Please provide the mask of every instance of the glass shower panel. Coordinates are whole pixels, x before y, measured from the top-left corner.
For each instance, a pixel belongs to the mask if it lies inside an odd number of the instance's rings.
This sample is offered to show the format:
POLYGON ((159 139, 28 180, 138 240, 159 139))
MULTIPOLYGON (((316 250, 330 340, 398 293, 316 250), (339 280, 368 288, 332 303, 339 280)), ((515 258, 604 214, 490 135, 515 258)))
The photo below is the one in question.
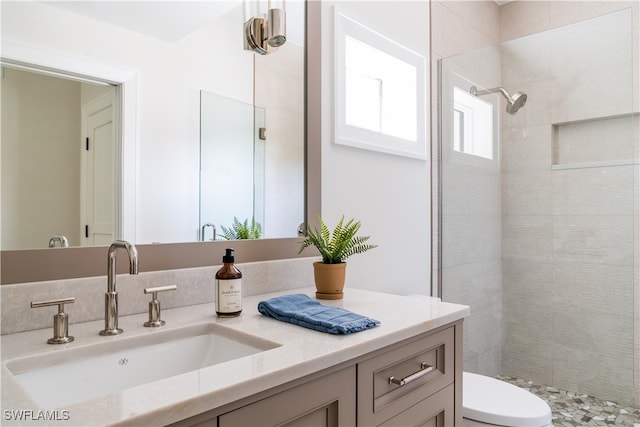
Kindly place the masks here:
POLYGON ((638 361, 638 198, 639 176, 638 102, 633 87, 634 66, 631 10, 624 10, 442 60, 441 67, 441 156, 442 256, 441 295, 445 301, 470 304, 472 315, 465 324, 465 370, 491 375, 503 374, 632 406, 638 383, 634 383, 634 356, 638 361), (514 115, 505 112, 505 99, 499 95, 481 97, 494 105, 497 139, 495 160, 462 157, 456 152, 455 123, 460 130, 460 109, 455 108, 454 90, 468 91, 474 85, 483 88, 503 87, 510 93, 521 91, 528 95, 527 105, 514 115))
MULTIPOLYGON (((241 223, 247 220, 250 224, 255 214, 255 190, 256 186, 254 169, 257 127, 254 122, 254 105, 248 104, 201 90, 201 130, 200 203, 201 241, 220 239, 221 226, 231 228, 236 217, 241 223)), ((264 114, 260 116, 258 108, 255 118, 264 120, 264 114)), ((263 177, 264 165, 257 171, 263 177)), ((260 196, 261 206, 265 204, 260 196)), ((263 155, 260 164, 264 163, 263 155)))

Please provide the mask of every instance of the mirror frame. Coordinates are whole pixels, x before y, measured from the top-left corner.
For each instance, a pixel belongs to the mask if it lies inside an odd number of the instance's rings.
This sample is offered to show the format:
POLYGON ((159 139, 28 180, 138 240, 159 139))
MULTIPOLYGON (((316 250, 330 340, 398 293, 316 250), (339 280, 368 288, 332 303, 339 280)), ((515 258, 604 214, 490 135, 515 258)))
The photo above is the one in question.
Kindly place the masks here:
MULTIPOLYGON (((305 63, 305 133, 306 137, 305 152, 305 213, 307 226, 316 224, 316 217, 321 214, 321 24, 321 2, 306 1, 305 63)), ((0 251, 0 284, 14 284, 106 275, 107 246, 0 251)), ((201 267, 219 265, 219 259, 231 242, 226 241, 206 242, 136 245, 140 255, 140 272, 201 267)), ((300 238, 284 238, 279 239, 241 240, 232 242, 238 263, 286 259, 313 256, 308 253, 298 255, 300 238)), ((126 272, 124 266, 121 262, 122 272, 126 272)))

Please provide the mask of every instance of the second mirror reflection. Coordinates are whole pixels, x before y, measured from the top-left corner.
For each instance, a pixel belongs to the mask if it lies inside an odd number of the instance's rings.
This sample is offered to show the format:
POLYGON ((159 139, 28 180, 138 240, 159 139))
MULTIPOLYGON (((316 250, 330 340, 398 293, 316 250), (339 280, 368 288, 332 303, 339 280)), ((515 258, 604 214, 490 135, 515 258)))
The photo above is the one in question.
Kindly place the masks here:
POLYGON ((275 108, 263 108, 203 91, 201 95, 200 239, 204 241, 234 239, 291 237, 296 235, 298 226, 304 219, 304 130, 302 124, 292 130, 291 125, 297 121, 288 119, 292 113, 275 108))

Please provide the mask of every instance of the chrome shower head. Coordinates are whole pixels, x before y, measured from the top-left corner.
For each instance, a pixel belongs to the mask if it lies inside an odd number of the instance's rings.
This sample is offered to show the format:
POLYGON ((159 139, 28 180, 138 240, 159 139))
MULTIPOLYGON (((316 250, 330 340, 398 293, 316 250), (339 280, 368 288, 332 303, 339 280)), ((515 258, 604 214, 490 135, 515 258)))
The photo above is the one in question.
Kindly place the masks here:
POLYGON ((526 104, 527 98, 526 94, 522 92, 517 92, 513 95, 510 95, 504 88, 500 87, 490 89, 486 90, 478 90, 476 86, 472 86, 470 89, 470 93, 475 96, 479 96, 492 93, 499 92, 504 96, 507 101, 506 111, 510 114, 514 115, 526 104))
POLYGON ((526 103, 527 99, 527 95, 522 92, 517 92, 511 96, 510 99, 507 99, 507 104, 506 111, 510 114, 515 115, 526 103))

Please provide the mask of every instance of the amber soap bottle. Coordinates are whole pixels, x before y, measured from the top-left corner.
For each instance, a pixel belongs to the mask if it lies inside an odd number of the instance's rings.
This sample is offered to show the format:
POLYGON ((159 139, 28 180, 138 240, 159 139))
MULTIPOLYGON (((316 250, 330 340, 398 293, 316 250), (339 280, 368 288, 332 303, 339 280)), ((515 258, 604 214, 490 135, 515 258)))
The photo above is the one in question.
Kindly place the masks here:
POLYGON ((242 286, 241 288, 242 273, 238 270, 234 264, 234 260, 233 249, 227 247, 223 260, 223 267, 216 273, 215 280, 215 309, 218 316, 223 317, 232 317, 240 315, 242 308, 242 286))

